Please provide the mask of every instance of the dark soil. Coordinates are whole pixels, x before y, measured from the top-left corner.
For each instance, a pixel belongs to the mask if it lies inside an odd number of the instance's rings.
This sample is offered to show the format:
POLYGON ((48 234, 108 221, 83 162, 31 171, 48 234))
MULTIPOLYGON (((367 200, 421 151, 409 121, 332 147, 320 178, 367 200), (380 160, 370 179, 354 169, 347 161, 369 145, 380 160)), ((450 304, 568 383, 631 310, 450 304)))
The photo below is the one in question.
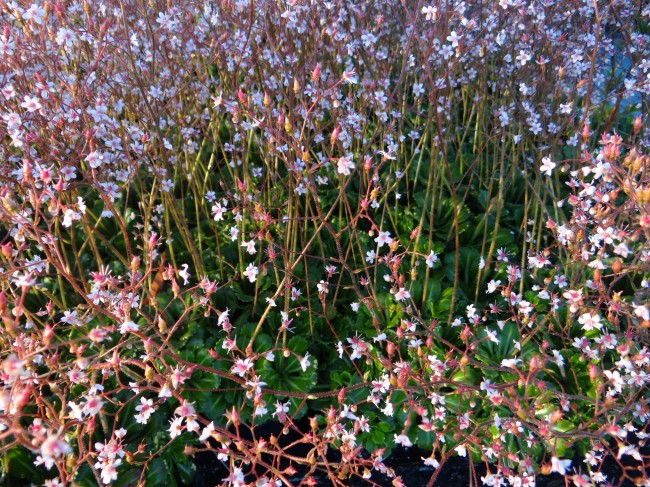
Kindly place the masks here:
MULTIPOLYGON (((388 467, 392 467, 407 487, 426 487, 436 471, 432 468, 424 465, 420 457, 427 457, 429 453, 415 448, 396 450, 385 462, 388 467)), ((463 487, 473 485, 482 485, 480 478, 486 474, 485 465, 474 465, 472 469, 468 459, 457 457, 451 457, 441 468, 432 486, 437 487, 463 487), (473 474, 478 479, 478 483, 469 481, 473 474)), ((215 486, 228 476, 228 470, 216 458, 214 454, 204 453, 196 456, 197 473, 190 487, 202 487, 215 486)), ((563 487, 572 483, 565 484, 565 478, 557 474, 536 476, 536 487, 563 487)), ((603 470, 609 480, 614 481, 611 485, 619 485, 617 480, 622 472, 613 461, 607 462, 603 470)), ((376 484, 388 487, 393 487, 392 479, 374 471, 371 480, 376 484)), ((370 481, 355 477, 345 480, 346 485, 353 487, 365 487, 371 485, 370 481)), ((333 485, 324 473, 314 477, 318 480, 318 485, 323 487, 333 485)), ((294 486, 299 486, 303 478, 300 474, 290 478, 294 486)), ((634 483, 626 479, 620 486, 625 487, 633 487, 634 483)))
MULTIPOLYGON (((407 448, 397 447, 384 462, 387 467, 393 468, 395 472, 402 480, 407 487, 426 487, 436 472, 434 468, 424 465, 422 457, 427 458, 431 453, 416 447, 407 448)), ((452 457, 443 464, 432 485, 439 487, 447 487, 482 486, 481 477, 486 475, 486 467, 482 464, 470 465, 468 458, 452 457)), ((219 485, 229 474, 228 469, 217 459, 215 454, 210 452, 202 452, 193 457, 198 470, 190 487, 205 487, 219 485)), ((622 472, 618 463, 610 457, 604 462, 602 470, 610 484, 600 485, 620 485, 624 487, 634 487, 634 483, 628 480, 620 481, 622 472)), ((351 487, 364 487, 374 485, 393 487, 392 480, 379 472, 373 471, 371 481, 356 477, 345 479, 345 484, 351 487)), ((281 435, 282 426, 277 423, 266 423, 255 434, 268 439, 272 434, 279 438, 281 443, 293 441, 300 436, 296 434, 281 435)), ((543 475, 536 475, 536 487, 556 487, 573 486, 572 482, 559 474, 543 475)), ((307 471, 295 465, 299 472, 288 479, 296 486, 300 485, 307 471)), ((323 473, 314 476, 320 486, 329 486, 333 483, 323 473)), ((289 450, 291 454, 302 456, 306 455, 307 451, 300 451, 300 447, 289 450)), ((580 465, 580 459, 574 459, 574 465, 580 465)), ((646 447, 642 449, 642 454, 649 454, 646 447)), ((298 427, 309 427, 298 422, 298 427)), ((336 454, 329 460, 336 461, 336 454)), ((288 464, 280 466, 285 469, 288 464)), ((640 470, 639 477, 644 474, 640 470)))

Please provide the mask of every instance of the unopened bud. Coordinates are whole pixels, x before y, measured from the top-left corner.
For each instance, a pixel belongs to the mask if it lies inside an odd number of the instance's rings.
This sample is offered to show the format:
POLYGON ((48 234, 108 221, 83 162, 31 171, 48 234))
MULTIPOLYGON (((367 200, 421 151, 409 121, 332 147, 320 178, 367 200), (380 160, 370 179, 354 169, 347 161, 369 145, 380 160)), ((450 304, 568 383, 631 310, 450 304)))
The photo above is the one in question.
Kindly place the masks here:
POLYGON ((386 351, 388 355, 389 358, 393 356, 395 352, 395 346, 392 342, 388 341, 386 347, 386 351))
POLYGON ((16 336, 17 328, 15 324, 15 322, 10 316, 6 315, 2 317, 5 328, 5 329, 9 335, 13 337, 16 336))
POLYGON ((247 103, 247 97, 245 93, 244 93, 242 89, 239 89, 237 92, 237 97, 239 101, 242 105, 246 105, 247 103))
POLYGON ((465 325, 465 328, 461 331, 460 336, 461 340, 465 343, 466 343, 468 339, 471 335, 471 331, 467 325, 465 325))
POLYGON ((8 259, 12 257, 13 253, 13 247, 10 241, 7 243, 0 246, 0 252, 4 257, 8 259))
POLYGON ((364 163, 363 168, 366 173, 370 172, 370 171, 372 168, 372 161, 371 157, 367 156, 364 159, 364 163))
POLYGON ((596 365, 590 362, 588 372, 590 378, 592 382, 598 377, 598 369, 596 365))
POLYGON ((167 325, 165 321, 162 317, 163 316, 159 316, 158 319, 158 324, 157 322, 159 332, 162 334, 166 334, 167 332, 167 325))
POLYGON ((50 344, 54 334, 53 328, 49 325, 49 324, 45 326, 43 333, 43 341, 46 346, 50 344))
POLYGON ((17 396, 14 402, 14 407, 19 411, 23 409, 29 402, 32 393, 32 389, 31 384, 23 389, 17 396))
POLYGON ((650 228, 650 215, 641 215, 639 218, 639 224, 641 227, 642 228, 650 228))
POLYGON ((139 256, 134 256, 131 261, 130 266, 130 270, 134 275, 138 269, 140 265, 141 259, 139 256))
POLYGON ((530 360, 529 366, 530 366, 531 371, 533 371, 539 369, 541 365, 541 362, 538 356, 536 355, 534 355, 530 360))
POLYGON ((338 139, 339 131, 340 133, 340 126, 336 126, 333 130, 331 135, 330 137, 330 141, 331 145, 334 145, 338 139))
POLYGON ((154 370, 151 366, 147 365, 145 369, 145 379, 149 382, 151 382, 153 380, 154 376, 154 370))

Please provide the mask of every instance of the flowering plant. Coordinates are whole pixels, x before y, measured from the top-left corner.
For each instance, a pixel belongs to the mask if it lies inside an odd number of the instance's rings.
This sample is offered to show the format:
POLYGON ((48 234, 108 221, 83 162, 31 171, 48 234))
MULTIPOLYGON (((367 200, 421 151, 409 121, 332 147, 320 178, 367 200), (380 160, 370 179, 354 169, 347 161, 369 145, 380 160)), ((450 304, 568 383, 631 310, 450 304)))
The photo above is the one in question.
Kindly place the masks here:
POLYGON ((0 448, 6 456, 1 475, 49 485, 146 484, 190 483, 196 472, 195 456, 210 454, 228 470, 220 480, 224 485, 316 485, 320 478, 341 486, 351 477, 404 484, 385 460, 393 448, 417 445, 431 453, 421 461, 437 470, 454 454, 486 463, 485 485, 534 485, 534 472, 557 472, 579 486, 615 482, 601 470, 608 455, 620 465, 623 479, 646 484, 648 397, 649 180, 647 151, 648 9, 629 1, 516 2, 288 2, 254 1, 194 2, 0 1, 0 226, 4 231, 0 245, 0 448), (260 425, 279 423, 279 434, 266 434, 260 425))

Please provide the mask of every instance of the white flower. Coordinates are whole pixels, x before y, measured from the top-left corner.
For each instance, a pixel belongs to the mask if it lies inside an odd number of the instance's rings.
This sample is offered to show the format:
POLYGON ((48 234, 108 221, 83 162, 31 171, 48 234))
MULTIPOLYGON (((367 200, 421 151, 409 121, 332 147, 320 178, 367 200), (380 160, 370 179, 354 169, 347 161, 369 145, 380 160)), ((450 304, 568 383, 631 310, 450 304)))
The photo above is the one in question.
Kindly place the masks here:
POLYGON ((172 397, 172 394, 168 383, 165 383, 161 389, 160 390, 158 396, 160 398, 167 398, 172 397))
POLYGON ((440 466, 439 462, 435 459, 436 458, 432 456, 426 458, 422 457, 420 458, 424 461, 424 465, 432 467, 435 469, 439 468, 440 466))
POLYGON ((437 254, 432 251, 431 251, 429 255, 427 256, 426 261, 425 260, 427 266, 430 268, 432 268, 435 262, 437 262, 439 260, 437 254))
POLYGON ((218 326, 222 326, 224 323, 228 322, 229 318, 229 310, 227 307, 226 310, 222 312, 221 313, 218 318, 218 326))
POLYGON ((43 8, 39 7, 35 2, 22 14, 22 19, 27 21, 32 20, 37 24, 41 25, 46 12, 43 8))
POLYGON ((139 414, 135 415, 136 422, 140 424, 146 424, 148 421, 152 413, 157 410, 153 407, 153 400, 141 397, 141 403, 135 407, 135 410, 139 412, 139 414))
POLYGON ((433 6, 423 6, 421 10, 422 14, 424 14, 426 20, 435 21, 437 16, 437 8, 433 6))
POLYGON ((221 205, 218 201, 217 204, 216 202, 212 207, 212 213, 215 221, 219 221, 223 220, 223 216, 226 211, 226 207, 221 205))
POLYGON ((252 368, 253 366, 252 360, 249 358, 243 359, 239 358, 241 359, 237 359, 233 367, 232 368, 232 372, 240 377, 244 377, 248 370, 252 368))
POLYGON ((350 71, 348 71, 343 73, 342 79, 346 82, 350 84, 356 84, 358 83, 358 79, 354 70, 350 71))
POLYGON ((495 292, 500 285, 501 284, 500 280, 492 280, 488 283, 487 288, 487 293, 489 293, 490 294, 495 292))
POLYGON ((241 247, 245 247, 248 254, 253 255, 257 252, 255 245, 255 241, 253 240, 249 240, 251 241, 246 241, 241 244, 241 247))
POLYGON ((592 315, 589 313, 584 313, 578 318, 578 322, 583 325, 581 329, 588 331, 592 330, 595 328, 600 330, 604 326, 600 322, 601 319, 599 315, 592 315))
POLYGON ((380 231, 377 237, 374 239, 380 249, 384 244, 390 245, 392 244, 393 240, 390 236, 390 232, 388 232, 380 231))
POLYGON ((552 162, 550 158, 550 157, 547 156, 542 159, 542 163, 540 166, 540 171, 542 174, 546 174, 546 176, 551 176, 552 174, 553 169, 556 167, 556 163, 552 162))
POLYGON ((62 223, 64 227, 69 227, 72 225, 73 221, 76 221, 81 219, 81 215, 70 208, 65 209, 64 217, 62 223))
POLYGON ((234 467, 233 472, 229 477, 222 479, 226 482, 235 486, 241 486, 245 485, 245 478, 243 472, 240 468, 234 467))
POLYGON ((328 283, 323 280, 321 280, 317 285, 317 287, 319 294, 327 294, 328 292, 328 283))
POLYGON ((164 192, 170 192, 173 188, 173 181, 170 179, 166 179, 162 181, 161 186, 161 190, 164 192))
POLYGON ((300 365, 304 373, 307 369, 311 364, 311 363, 309 360, 310 354, 308 353, 306 353, 304 357, 300 360, 300 365))
POLYGON ((121 334, 125 334, 129 332, 134 332, 138 330, 138 325, 132 321, 128 320, 123 323, 122 324, 119 329, 121 334))
POLYGON ((102 164, 104 160, 104 155, 98 151, 94 151, 92 152, 86 156, 85 161, 93 168, 97 168, 102 165, 102 164))
POLYGON ((179 275, 184 281, 184 285, 187 285, 190 275, 188 271, 188 264, 184 264, 182 265, 183 269, 182 271, 179 271, 179 275))
POLYGON ((183 417, 175 417, 170 423, 170 427, 168 430, 172 439, 176 437, 182 433, 183 427, 182 425, 183 417))
POLYGON ((394 440, 396 444, 400 444, 405 447, 409 447, 413 445, 411 441, 408 437, 408 436, 402 434, 400 435, 395 435, 395 439, 394 440))
POLYGON ((634 314, 641 319, 646 321, 650 320, 650 310, 647 305, 638 305, 634 303, 632 305, 634 309, 634 314))
POLYGON ((211 422, 203 429, 202 433, 199 438, 200 441, 204 441, 211 437, 215 430, 213 422, 211 422))
POLYGON ((496 335, 496 332, 490 331, 491 330, 486 330, 486 338, 487 338, 491 341, 498 344, 499 342, 499 340, 496 335))
POLYGON ((87 398, 82 410, 83 414, 90 416, 94 416, 100 412, 102 407, 104 403, 99 398, 95 393, 91 393, 87 398))
POLYGON ((116 467, 122 463, 122 459, 115 459, 112 461, 107 463, 97 462, 95 465, 96 468, 101 468, 101 476, 103 484, 109 484, 113 481, 117 480, 117 471, 116 467))
POLYGON ((560 459, 554 456, 553 456, 551 460, 551 472, 556 472, 561 475, 565 475, 568 469, 571 465, 572 461, 568 459, 560 459))
POLYGON ((351 169, 353 169, 355 165, 351 160, 346 157, 342 157, 338 159, 337 166, 337 171, 338 173, 346 176, 351 174, 350 173, 351 169))
POLYGON ((56 435, 51 435, 41 444, 40 451, 41 463, 44 463, 48 471, 54 464, 55 459, 67 454, 71 452, 72 450, 68 443, 61 439, 56 435))
POLYGON ((447 38, 446 37, 447 41, 451 42, 452 47, 458 47, 458 42, 460 38, 460 37, 454 29, 447 38))
POLYGON ((244 273, 243 273, 245 277, 247 277, 251 283, 255 282, 257 278, 258 272, 259 274, 258 268, 251 263, 250 263, 244 273))
POLYGON ((42 108, 42 106, 39 101, 38 97, 31 97, 27 95, 24 97, 24 101, 21 105, 21 107, 25 108, 27 111, 31 113, 36 111, 42 108))
POLYGON ((395 298, 397 301, 401 301, 405 299, 410 299, 411 296, 409 292, 404 289, 406 288, 400 288, 398 292, 395 294, 395 298))

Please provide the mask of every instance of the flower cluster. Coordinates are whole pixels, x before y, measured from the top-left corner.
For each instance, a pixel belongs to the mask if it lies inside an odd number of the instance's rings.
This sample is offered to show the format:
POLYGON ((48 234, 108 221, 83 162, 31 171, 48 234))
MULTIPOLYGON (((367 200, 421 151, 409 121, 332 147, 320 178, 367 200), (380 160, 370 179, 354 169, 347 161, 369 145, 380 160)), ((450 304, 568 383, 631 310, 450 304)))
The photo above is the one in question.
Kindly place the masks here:
POLYGON ((299 468, 306 485, 316 485, 319 473, 338 485, 350 477, 402 481, 384 461, 392 449, 417 446, 432 452, 421 461, 437 470, 454 454, 487 464, 484 485, 534 485, 535 472, 558 472, 579 485, 614 483, 601 470, 608 457, 619 463, 622 479, 648 484, 647 423, 650 412, 650 304, 650 188, 646 94, 650 93, 650 10, 638 1, 545 0, 323 2, 258 0, 161 2, 0 0, 0 313, 0 451, 9 453, 5 474, 49 485, 165 481, 165 475, 191 476, 194 453, 211 452, 229 468, 218 480, 232 486, 289 484, 299 468), (257 427, 270 421, 280 423, 282 435, 266 435, 257 427), (297 444, 310 446, 303 457, 293 452, 297 444))

